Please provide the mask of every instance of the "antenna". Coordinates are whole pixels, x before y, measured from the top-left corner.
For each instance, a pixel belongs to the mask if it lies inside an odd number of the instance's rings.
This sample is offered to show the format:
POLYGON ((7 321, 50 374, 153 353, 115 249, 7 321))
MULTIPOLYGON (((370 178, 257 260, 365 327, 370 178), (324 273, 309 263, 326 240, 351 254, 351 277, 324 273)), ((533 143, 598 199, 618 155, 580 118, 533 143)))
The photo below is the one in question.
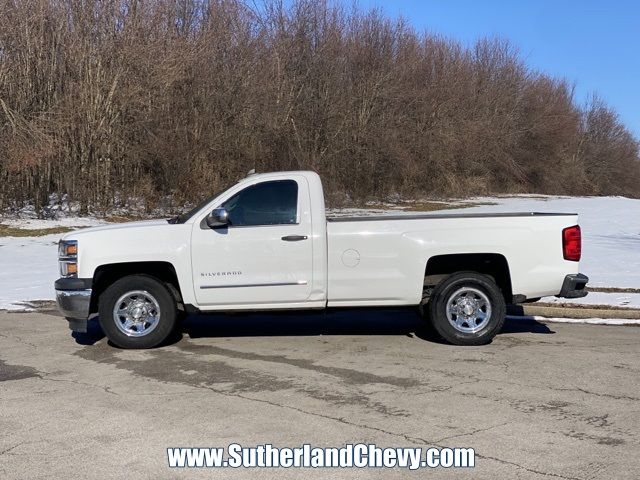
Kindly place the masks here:
POLYGON ((253 169, 252 169, 247 173, 247 177, 251 176, 255 174, 256 174, 256 172, 255 168, 253 169))

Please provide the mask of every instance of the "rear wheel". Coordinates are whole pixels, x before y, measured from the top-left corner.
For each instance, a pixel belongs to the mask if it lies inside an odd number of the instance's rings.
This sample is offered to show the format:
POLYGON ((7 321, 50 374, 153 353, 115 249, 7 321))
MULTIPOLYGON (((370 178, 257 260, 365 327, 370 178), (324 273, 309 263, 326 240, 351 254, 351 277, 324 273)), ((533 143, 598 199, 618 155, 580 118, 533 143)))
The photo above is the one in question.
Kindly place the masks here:
POLYGON ((177 313, 175 299, 165 284, 153 277, 144 275, 132 275, 120 279, 107 288, 100 296, 99 303, 99 322, 104 332, 111 342, 122 348, 152 348, 162 343, 174 331, 177 321, 177 313))
POLYGON ((502 293, 491 277, 474 272, 458 272, 446 278, 435 287, 430 297, 427 310, 432 326, 443 339, 455 345, 480 345, 489 343, 502 328, 505 320, 506 305, 502 293))

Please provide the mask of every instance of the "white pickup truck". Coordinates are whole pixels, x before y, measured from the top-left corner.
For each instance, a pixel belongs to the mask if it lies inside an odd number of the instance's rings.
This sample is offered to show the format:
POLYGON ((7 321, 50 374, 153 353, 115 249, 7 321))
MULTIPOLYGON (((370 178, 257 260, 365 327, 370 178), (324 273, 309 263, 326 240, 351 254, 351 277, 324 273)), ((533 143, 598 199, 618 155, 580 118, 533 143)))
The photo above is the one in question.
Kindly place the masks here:
POLYGON ((580 297, 585 295, 588 278, 577 271, 581 252, 581 236, 576 214, 543 213, 398 215, 394 216, 326 217, 321 179, 315 172, 295 171, 251 175, 188 212, 170 220, 154 220, 95 227, 66 234, 59 243, 60 278, 55 283, 58 305, 73 331, 86 331, 89 317, 97 313, 102 330, 115 345, 126 348, 149 348, 162 344, 186 313, 222 311, 288 309, 316 309, 335 307, 418 306, 440 336, 456 345, 475 345, 487 343, 499 332, 505 320, 505 305, 533 300, 543 296, 580 297))

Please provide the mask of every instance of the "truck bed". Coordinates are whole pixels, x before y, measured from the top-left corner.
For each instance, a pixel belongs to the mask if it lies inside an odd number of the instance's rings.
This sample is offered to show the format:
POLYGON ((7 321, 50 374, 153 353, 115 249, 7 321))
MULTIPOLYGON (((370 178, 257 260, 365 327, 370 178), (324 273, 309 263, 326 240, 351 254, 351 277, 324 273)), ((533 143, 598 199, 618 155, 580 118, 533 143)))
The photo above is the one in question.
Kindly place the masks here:
POLYGON ((501 256, 508 266, 513 294, 532 298, 559 294, 566 274, 577 274, 578 263, 563 259, 562 229, 578 224, 577 214, 561 213, 519 212, 515 213, 461 213, 392 215, 331 217, 327 223, 328 265, 328 298, 330 306, 389 305, 419 304, 422 293, 422 282, 429 259, 439 256, 474 254, 493 254, 501 256))

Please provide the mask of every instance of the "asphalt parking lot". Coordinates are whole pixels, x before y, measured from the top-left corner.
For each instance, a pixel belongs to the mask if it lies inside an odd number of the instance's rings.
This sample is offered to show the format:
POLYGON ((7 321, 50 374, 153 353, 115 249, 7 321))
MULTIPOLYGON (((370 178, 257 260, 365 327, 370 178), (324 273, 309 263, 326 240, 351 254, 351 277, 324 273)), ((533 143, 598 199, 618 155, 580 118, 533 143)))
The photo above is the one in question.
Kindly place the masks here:
POLYGON ((72 336, 63 318, 51 313, 0 313, 0 478, 407 478, 552 478, 575 479, 640 477, 640 328, 538 323, 532 320, 511 321, 490 346, 454 347, 434 342, 413 312, 398 310, 358 310, 323 313, 226 315, 188 318, 182 333, 171 345, 148 351, 124 351, 110 346, 95 323, 88 334, 72 336), (178 446, 223 447, 231 443, 254 445, 269 443, 279 446, 341 446, 347 443, 374 443, 380 446, 430 446, 473 447, 476 451, 476 468, 464 470, 298 469, 169 469, 166 448, 178 446))

